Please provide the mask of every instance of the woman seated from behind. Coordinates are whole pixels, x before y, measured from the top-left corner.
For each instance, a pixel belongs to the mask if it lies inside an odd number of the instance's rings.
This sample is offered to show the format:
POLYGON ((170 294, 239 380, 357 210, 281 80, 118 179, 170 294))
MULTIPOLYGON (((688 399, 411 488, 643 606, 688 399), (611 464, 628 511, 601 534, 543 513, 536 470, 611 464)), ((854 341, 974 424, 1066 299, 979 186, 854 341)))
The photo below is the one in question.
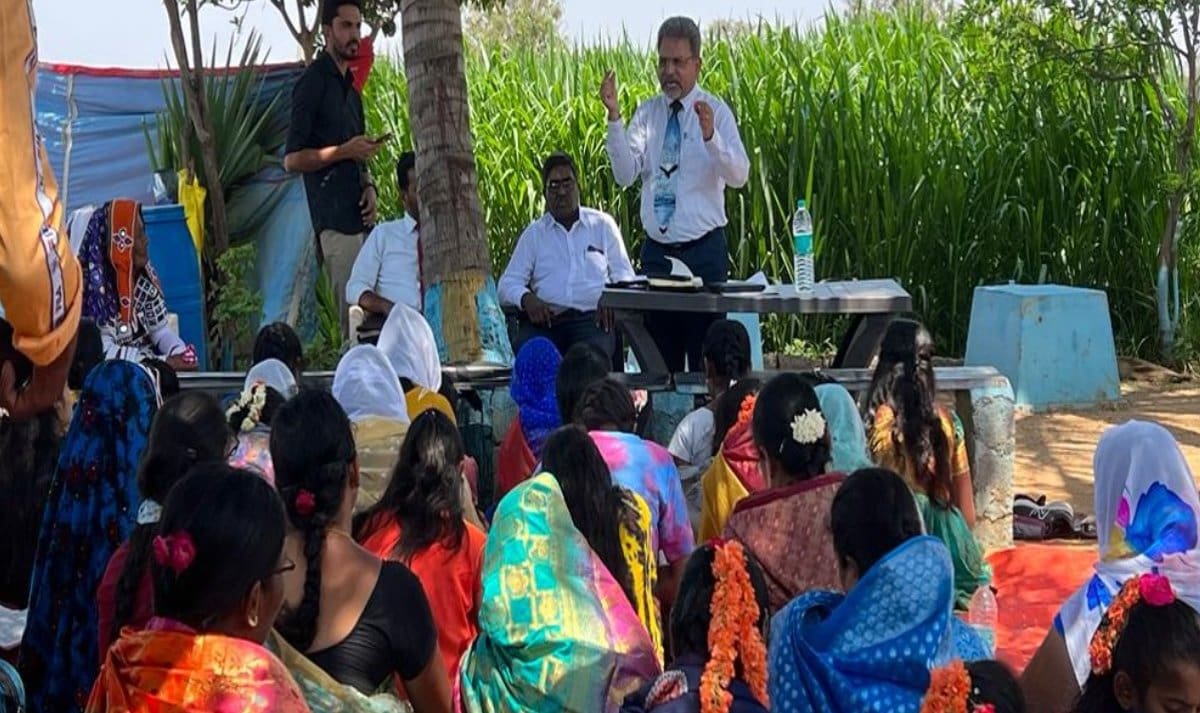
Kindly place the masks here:
POLYGON ((411 422, 398 377, 383 352, 371 345, 359 345, 348 351, 338 364, 332 387, 333 396, 344 409, 354 426, 360 473, 360 489, 355 509, 359 513, 377 504, 387 485, 411 422))
POLYGON ((826 420, 830 436, 832 449, 830 466, 833 471, 843 473, 851 473, 874 465, 871 460, 863 421, 854 399, 844 387, 834 381, 825 381, 816 385, 814 389, 817 395, 822 413, 826 420))
POLYGON ((738 539, 763 567, 768 584, 771 612, 776 611, 795 596, 811 589, 830 589, 836 585, 836 560, 827 522, 829 508, 844 478, 841 473, 828 473, 831 449, 828 430, 815 393, 808 380, 796 374, 781 374, 764 385, 754 404, 750 425, 766 487, 738 502, 724 529, 724 537, 738 539))
POLYGON ((1169 713, 1200 710, 1200 620, 1194 607, 1196 600, 1175 589, 1171 580, 1158 574, 1143 574, 1128 579, 1112 601, 1090 643, 1090 673, 1072 713, 1119 713, 1125 711, 1141 711, 1145 713, 1169 713))
POLYGON ((715 408, 722 395, 746 376, 751 366, 751 351, 748 333, 744 325, 736 320, 721 319, 712 323, 706 332, 702 347, 703 365, 710 399, 708 404, 687 414, 675 430, 668 447, 678 467, 693 521, 698 528, 701 499, 700 478, 707 471, 722 443, 721 439, 716 438, 715 408))
POLYGON ((147 237, 140 204, 127 198, 107 202, 92 214, 78 255, 84 278, 83 316, 95 322, 101 330, 106 358, 138 362, 161 357, 174 371, 193 371, 199 366, 195 347, 186 344, 168 324, 168 311, 157 276, 149 261, 147 237))
POLYGON ((612 482, 636 493, 646 501, 651 513, 651 534, 654 553, 661 552, 670 570, 668 575, 662 578, 659 595, 665 609, 669 609, 688 557, 694 548, 694 536, 678 472, 667 450, 634 434, 636 411, 628 389, 611 378, 605 378, 586 388, 576 407, 574 421, 586 428, 611 472, 612 482))
POLYGON ((410 419, 415 419, 422 411, 433 408, 441 411, 456 423, 456 417, 452 404, 442 393, 443 379, 436 343, 432 330, 421 313, 404 304, 397 304, 388 317, 381 331, 378 343, 379 350, 387 356, 401 382, 410 419))
POLYGON ((714 442, 718 447, 714 458, 700 480, 701 500, 697 536, 700 541, 706 541, 720 536, 738 502, 768 486, 759 465, 760 455, 753 438, 751 420, 761 382, 753 379, 744 379, 721 395, 713 405, 714 415, 714 442))
POLYGON ((466 455, 462 439, 455 425, 442 413, 432 410, 420 414, 409 429, 387 488, 379 502, 357 518, 356 537, 365 549, 384 559, 392 559, 406 564, 421 582, 430 605, 438 634, 438 644, 450 682, 456 679, 460 657, 477 634, 481 588, 482 556, 486 535, 477 527, 464 520, 466 485, 461 470, 466 455))
POLYGON ((562 359, 552 341, 543 337, 536 337, 523 344, 514 361, 510 393, 518 411, 501 443, 498 451, 496 501, 533 473, 541 456, 542 447, 550 433, 562 424, 555 392, 556 379, 562 359))
POLYGON ((764 713, 768 710, 766 649, 765 643, 769 621, 767 610, 767 589, 761 568, 737 541, 723 541, 706 544, 698 548, 689 559, 681 584, 679 597, 672 611, 670 629, 675 661, 665 673, 626 700, 622 713, 698 713, 710 711, 717 713, 764 713))
POLYGON ((919 323, 909 320, 897 320, 891 324, 883 339, 880 355, 868 394, 868 415, 871 452, 877 464, 903 475, 914 493, 928 532, 942 540, 950 550, 955 566, 956 609, 965 610, 974 591, 990 583, 992 573, 983 558, 982 548, 972 532, 975 521, 974 493, 961 422, 953 412, 937 404, 937 391, 932 362, 933 344, 928 331, 919 323))
POLYGON ((480 633, 464 655, 459 675, 458 709, 466 713, 501 711, 554 711, 564 713, 614 713, 626 695, 660 672, 654 646, 616 579, 575 525, 556 476, 542 472, 519 485, 500 502, 485 548, 480 633))
POLYGON ((168 400, 157 413, 152 424, 147 447, 140 464, 137 479, 141 501, 137 510, 137 524, 127 541, 116 550, 110 559, 97 592, 99 615, 99 652, 102 661, 110 644, 125 626, 141 629, 153 614, 153 589, 150 571, 153 538, 157 535, 162 506, 173 486, 197 464, 221 463, 229 452, 233 437, 217 402, 210 396, 201 392, 187 392, 168 400))
MULTIPOLYGON (((291 373, 294 381, 298 381, 301 377, 305 366, 302 346, 298 336, 291 326, 283 322, 275 322, 262 327, 256 336, 252 353, 252 359, 254 366, 269 360, 276 360, 283 364, 291 373)), ((296 394, 281 391, 289 399, 296 394)))
POLYGON ((952 613, 953 589, 952 567, 947 549, 938 539, 921 535, 921 523, 912 497, 902 478, 889 471, 869 468, 847 477, 832 505, 830 520, 842 593, 814 591, 800 595, 774 616, 769 656, 771 709, 779 713, 818 711, 822 713, 856 713, 860 711, 916 711, 930 682, 930 669, 957 658, 969 661, 989 658, 981 639, 952 613))
POLYGON ((284 549, 298 565, 284 580, 284 608, 275 625, 289 644, 337 681, 370 696, 399 676, 417 713, 448 711, 450 695, 429 603, 418 579, 400 562, 384 562, 355 543, 349 532, 360 478, 351 423, 331 394, 308 390, 286 403, 277 414, 272 427, 271 448, 278 488, 291 526, 284 549))
POLYGON ((278 497, 268 484, 252 474, 219 464, 204 466, 179 482, 166 499, 159 534, 152 539, 152 570, 155 615, 143 630, 126 629, 108 652, 87 704, 87 713, 146 713, 169 710, 205 711, 294 712, 309 711, 297 685, 281 662, 262 646, 280 609, 283 593, 281 574, 293 566, 284 553, 285 521, 278 497))
POLYGON ((257 472, 273 484, 274 480, 274 471, 269 449, 270 437, 270 426, 275 413, 282 404, 298 392, 298 387, 290 370, 281 362, 275 359, 268 359, 253 366, 246 375, 243 391, 226 411, 230 427, 237 435, 237 447, 229 462, 232 466, 248 469, 257 472))
POLYGON ((991 659, 967 663, 955 659, 948 665, 931 672, 930 685, 921 704, 920 713, 1026 713, 1027 707, 1020 687, 1011 670, 1003 663, 991 659))
POLYGON ((542 470, 555 475, 573 522, 625 593, 651 637, 660 665, 664 657, 661 620, 654 594, 657 578, 657 561, 652 545, 650 510, 644 499, 631 490, 613 484, 607 466, 593 441, 581 428, 572 426, 560 429, 549 437, 544 450, 542 470))
POLYGON ((1022 686, 1033 710, 1067 710, 1091 670, 1089 646, 1106 610, 1128 580, 1153 570, 1170 578, 1181 598, 1194 605, 1200 605, 1200 550, 1197 541, 1200 503, 1192 473, 1173 436, 1159 424, 1132 421, 1106 430, 1097 447, 1094 460, 1095 509, 1098 539, 1098 558, 1093 577, 1065 602, 1044 641, 1022 675, 1022 686))

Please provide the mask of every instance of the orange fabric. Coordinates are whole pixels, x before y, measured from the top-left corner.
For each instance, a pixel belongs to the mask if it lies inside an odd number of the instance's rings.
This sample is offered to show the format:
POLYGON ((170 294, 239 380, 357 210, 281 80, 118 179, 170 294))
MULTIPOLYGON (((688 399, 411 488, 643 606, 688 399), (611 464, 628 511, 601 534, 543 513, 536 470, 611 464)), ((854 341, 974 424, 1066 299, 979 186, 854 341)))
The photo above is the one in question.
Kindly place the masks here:
POLYGON ((1086 582, 1093 572, 1096 556, 1094 542, 1083 546, 1044 544, 1022 544, 1017 547, 992 553, 986 558, 993 570, 994 585, 998 591, 999 618, 996 633, 997 657, 1018 671, 1024 669, 1053 625, 1054 618, 1063 603, 1086 582))
POLYGON ((212 634, 198 635, 173 631, 134 631, 127 628, 109 651, 88 701, 86 713, 190 713, 235 711, 253 713, 308 713, 309 709, 297 685, 281 662, 265 648, 249 641, 212 634))
POLYGON ((13 345, 37 365, 46 366, 59 357, 77 333, 82 305, 82 283, 80 265, 71 249, 63 222, 64 205, 59 200, 58 187, 43 144, 36 132, 34 98, 38 60, 31 2, 6 2, 0 16, 0 144, 5 152, 0 173, 0 302, 14 332, 13 345))
MULTIPOLYGON (((434 544, 405 563, 419 579, 428 599, 438 631, 438 644, 452 685, 456 681, 460 658, 478 634, 479 603, 482 592, 483 551, 487 536, 472 524, 466 523, 466 534, 460 547, 455 551, 448 550, 440 543, 434 544)), ((374 516, 364 528, 363 547, 381 558, 395 560, 394 551, 401 537, 401 525, 391 513, 383 512, 374 516)))
POLYGON ((497 462, 497 473, 496 490, 494 499, 497 503, 504 495, 531 476, 538 463, 525 438, 521 427, 519 415, 513 419, 499 447, 497 462))
POLYGON ((136 280, 136 272, 133 258, 136 226, 139 206, 136 202, 126 199, 118 199, 111 202, 109 213, 109 258, 115 272, 118 297, 119 322, 130 326, 133 322, 134 295, 136 280))
POLYGON ((415 386, 406 393, 406 407, 409 414, 410 420, 414 420, 422 413, 427 410, 436 410, 441 412, 457 425, 456 415, 448 400, 439 393, 420 386, 415 386))

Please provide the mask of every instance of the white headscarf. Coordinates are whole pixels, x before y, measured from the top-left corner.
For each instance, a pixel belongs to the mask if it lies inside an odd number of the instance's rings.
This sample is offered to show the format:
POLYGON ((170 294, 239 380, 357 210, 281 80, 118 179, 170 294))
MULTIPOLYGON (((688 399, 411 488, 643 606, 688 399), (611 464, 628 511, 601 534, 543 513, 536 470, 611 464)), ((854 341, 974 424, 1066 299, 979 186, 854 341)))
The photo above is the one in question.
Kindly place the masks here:
POLYGON ((1063 605, 1056 622, 1064 636, 1078 683, 1082 686, 1090 672, 1089 644, 1107 606, 1127 579, 1154 571, 1169 578, 1178 597, 1200 612, 1200 552, 1197 548, 1197 524, 1200 520, 1200 499, 1193 476, 1172 434, 1156 423, 1132 421, 1104 432, 1094 457, 1094 485, 1099 554, 1094 576, 1063 605))
POLYGON ((294 374, 284 363, 276 359, 271 358, 254 365, 247 373, 244 384, 243 391, 247 391, 257 383, 262 383, 280 393, 285 400, 293 398, 299 390, 294 374))
POLYGON ((399 377, 409 379, 414 384, 436 392, 440 390, 442 383, 442 373, 435 339, 432 330, 421 313, 404 304, 397 304, 388 317, 380 333, 377 346, 387 357, 399 377))
POLYGON ((332 387, 332 394, 346 412, 353 423, 369 417, 385 418, 408 424, 410 421, 403 392, 397 375, 382 351, 372 345, 360 345, 351 349, 340 361, 336 370, 332 387))

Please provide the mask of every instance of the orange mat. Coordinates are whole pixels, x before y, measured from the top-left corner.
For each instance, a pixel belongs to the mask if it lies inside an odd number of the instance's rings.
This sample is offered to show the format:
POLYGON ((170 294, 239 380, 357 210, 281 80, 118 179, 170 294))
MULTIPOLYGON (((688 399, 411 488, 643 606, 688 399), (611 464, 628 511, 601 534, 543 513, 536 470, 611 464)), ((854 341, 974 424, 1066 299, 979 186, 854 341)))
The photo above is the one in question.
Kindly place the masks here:
POLYGON ((1022 671, 1039 647, 1061 605, 1091 576, 1096 557, 1096 545, 1093 541, 1079 543, 1021 544, 1014 548, 993 553, 986 558, 993 569, 999 612, 999 618, 996 636, 998 658, 1011 666, 1018 672, 1022 671))

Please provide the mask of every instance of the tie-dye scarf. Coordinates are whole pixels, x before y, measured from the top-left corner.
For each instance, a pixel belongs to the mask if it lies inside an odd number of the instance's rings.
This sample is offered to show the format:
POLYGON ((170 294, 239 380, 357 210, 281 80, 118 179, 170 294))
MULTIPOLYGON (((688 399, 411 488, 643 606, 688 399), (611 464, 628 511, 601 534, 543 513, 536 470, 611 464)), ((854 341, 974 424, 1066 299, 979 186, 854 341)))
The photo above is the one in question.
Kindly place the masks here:
POLYGON ((923 536, 909 540, 871 567, 847 595, 812 591, 793 600, 773 620, 769 659, 769 693, 775 713, 859 713, 865 711, 916 713, 929 682, 929 669, 956 657, 970 660, 981 656, 977 641, 952 614, 953 582, 951 561, 944 545, 936 538, 923 536))
POLYGON ((1082 686, 1090 671, 1089 643, 1109 603, 1128 578, 1156 570, 1170 579, 1177 596, 1196 609, 1200 609, 1200 552, 1197 548, 1200 505, 1195 482, 1176 441, 1168 431, 1156 423, 1132 421, 1108 430, 1101 438, 1094 457, 1095 499, 1099 554, 1093 577, 1064 604, 1054 623, 1064 637, 1078 683, 1082 686))
POLYGON ((498 713, 502 711, 562 711, 566 713, 617 712, 624 697, 660 672, 653 644, 623 592, 573 524, 555 477, 543 472, 518 486, 501 501, 485 547, 480 635, 463 656, 457 694, 466 713, 498 713))
POLYGON ((37 547, 27 627, 23 641, 21 667, 29 692, 29 710, 34 713, 64 713, 81 710, 97 672, 98 650, 96 591, 112 553, 128 538, 135 524, 138 503, 137 470, 159 399, 147 370, 131 362, 109 361, 98 365, 87 378, 61 452, 58 468, 48 496, 37 547))

